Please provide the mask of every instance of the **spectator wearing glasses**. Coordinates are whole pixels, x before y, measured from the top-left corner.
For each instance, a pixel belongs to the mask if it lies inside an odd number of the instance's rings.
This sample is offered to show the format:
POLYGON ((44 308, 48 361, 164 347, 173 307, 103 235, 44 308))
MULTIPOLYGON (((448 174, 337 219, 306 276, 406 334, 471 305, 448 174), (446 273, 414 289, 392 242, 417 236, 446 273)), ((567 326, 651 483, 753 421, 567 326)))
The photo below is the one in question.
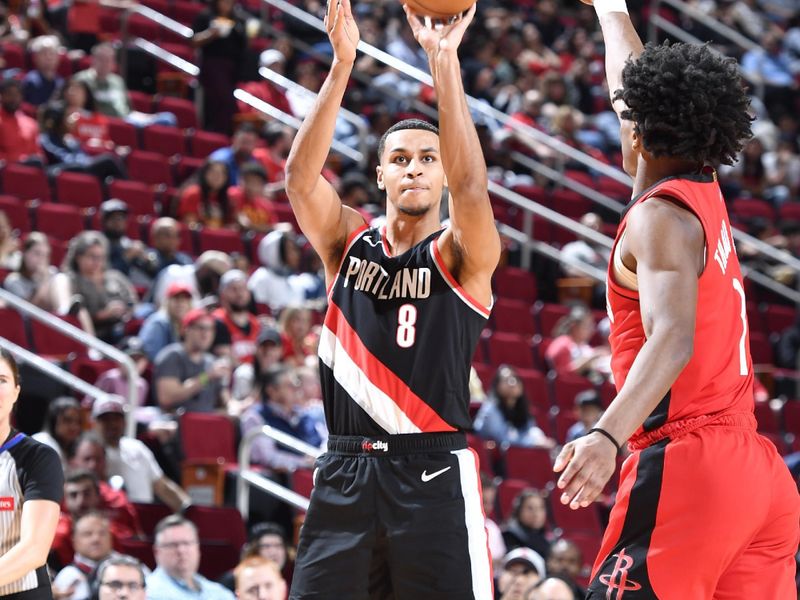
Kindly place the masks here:
POLYGON ((145 600, 146 596, 145 573, 145 567, 135 558, 125 555, 116 555, 106 560, 98 567, 96 581, 96 597, 100 600, 145 600))
POLYGON ((235 597, 223 586, 207 579, 198 573, 200 558, 200 552, 197 528, 192 522, 178 515, 171 515, 161 520, 156 526, 155 534, 154 554, 157 568, 146 578, 148 600, 177 600, 203 598, 205 600, 231 600, 235 597))

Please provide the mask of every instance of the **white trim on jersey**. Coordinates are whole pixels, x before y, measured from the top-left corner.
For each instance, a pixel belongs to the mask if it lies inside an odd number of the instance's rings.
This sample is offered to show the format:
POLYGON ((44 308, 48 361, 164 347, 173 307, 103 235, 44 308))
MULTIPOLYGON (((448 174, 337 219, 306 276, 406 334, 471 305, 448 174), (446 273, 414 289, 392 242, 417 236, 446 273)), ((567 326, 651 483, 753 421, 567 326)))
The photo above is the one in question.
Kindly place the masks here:
POLYGON ((467 530, 473 594, 475 600, 490 600, 494 599, 491 563, 488 545, 488 536, 486 530, 478 474, 478 470, 475 454, 469 449, 451 451, 458 459, 462 496, 464 500, 465 512, 465 523, 467 530))
POLYGON ((420 433, 421 431, 390 397, 374 384, 348 354, 334 333, 324 325, 320 334, 318 354, 323 363, 333 371, 334 378, 347 393, 376 423, 390 434, 420 433))
POLYGON ((439 238, 432 240, 429 246, 429 250, 434 264, 447 285, 468 307, 485 319, 488 319, 494 304, 494 299, 493 297, 490 306, 486 307, 480 304, 464 295, 460 286, 454 286, 451 280, 452 276, 440 262, 437 258, 436 250, 434 247, 439 238))
POLYGON ((333 292, 336 284, 341 275, 342 268, 348 253, 359 239, 371 229, 365 224, 352 232, 352 238, 346 246, 342 254, 336 274, 327 292, 326 296, 329 303, 332 301, 333 292))

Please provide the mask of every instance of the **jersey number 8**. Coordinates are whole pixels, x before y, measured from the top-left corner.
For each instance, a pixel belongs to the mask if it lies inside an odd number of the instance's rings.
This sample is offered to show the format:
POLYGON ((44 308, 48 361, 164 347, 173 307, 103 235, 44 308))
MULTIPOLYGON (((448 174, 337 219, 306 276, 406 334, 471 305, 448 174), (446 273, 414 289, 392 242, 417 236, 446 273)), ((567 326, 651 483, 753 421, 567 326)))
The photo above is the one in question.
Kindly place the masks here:
POLYGON ((416 331, 415 327, 417 319, 417 310, 415 306, 411 304, 403 304, 398 311, 398 324, 396 336, 397 345, 403 348, 409 348, 413 346, 415 342, 416 331))

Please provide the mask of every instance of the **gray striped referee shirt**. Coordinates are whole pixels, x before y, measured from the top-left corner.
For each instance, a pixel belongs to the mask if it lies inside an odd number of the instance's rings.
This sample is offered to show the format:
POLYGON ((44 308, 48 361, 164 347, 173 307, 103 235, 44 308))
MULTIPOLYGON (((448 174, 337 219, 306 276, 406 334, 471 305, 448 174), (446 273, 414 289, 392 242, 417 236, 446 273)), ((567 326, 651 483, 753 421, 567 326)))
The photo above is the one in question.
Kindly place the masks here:
MULTIPOLYGON (((64 477, 60 461, 54 450, 12 429, 11 433, 0 448, 0 557, 17 544, 20 538, 23 503, 30 500, 50 500, 60 504, 63 494, 63 485, 64 477)), ((0 600, 42 600, 52 598, 46 567, 42 566, 26 574, 22 578, 0 587, 0 600)))

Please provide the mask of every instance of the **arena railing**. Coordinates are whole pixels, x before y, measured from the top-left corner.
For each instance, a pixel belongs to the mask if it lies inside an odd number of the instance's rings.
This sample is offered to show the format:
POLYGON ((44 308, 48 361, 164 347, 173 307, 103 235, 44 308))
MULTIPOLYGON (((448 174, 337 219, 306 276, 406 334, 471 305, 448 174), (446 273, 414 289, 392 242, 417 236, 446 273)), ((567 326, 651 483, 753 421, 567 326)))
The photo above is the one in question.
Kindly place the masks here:
MULTIPOLYGON (((302 124, 301 120, 275 107, 240 88, 234 91, 234 97, 239 100, 244 102, 259 111, 297 130, 302 124)), ((351 148, 337 140, 333 140, 331 147, 332 150, 348 158, 363 167, 366 163, 366 156, 360 152, 351 148)))
POLYGON ((310 445, 288 434, 265 424, 262 428, 252 430, 245 435, 240 444, 238 458, 239 469, 237 484, 237 500, 238 508, 246 522, 249 516, 249 486, 254 486, 302 511, 308 511, 309 500, 303 496, 267 478, 252 470, 250 456, 254 442, 260 437, 264 436, 270 438, 279 444, 296 451, 301 454, 315 459, 322 454, 323 450, 310 445))
MULTIPOLYGON (((259 75, 273 83, 287 90, 291 90, 297 93, 311 97, 316 98, 317 94, 313 91, 266 67, 259 68, 259 75)), ((341 106, 339 116, 346 121, 354 126, 357 131, 359 143, 358 150, 365 158, 367 154, 367 140, 369 133, 369 129, 365 122, 364 118, 341 106)))
MULTIPOLYGON (((704 41, 689 33, 679 27, 660 14, 660 9, 662 4, 670 6, 688 18, 696 21, 730 42, 743 52, 755 50, 761 47, 758 44, 734 29, 717 20, 695 7, 681 0, 655 0, 652 7, 648 27, 648 37, 649 41, 656 43, 658 39, 658 31, 661 30, 683 42, 702 45, 704 41)), ((758 98, 763 98, 764 92, 764 82, 742 73, 745 78, 753 85, 755 94, 758 98)))
MULTIPOLYGON (((139 374, 133 361, 129 356, 117 348, 90 335, 81 329, 56 317, 52 314, 13 294, 0 287, 0 301, 12 307, 24 316, 35 320, 120 364, 126 371, 129 384, 126 409, 126 435, 136 437, 135 409, 138 404, 137 392, 138 388, 139 374)), ((15 347, 14 352, 19 354, 24 360, 37 368, 81 392, 97 397, 97 389, 39 356, 3 338, 3 343, 15 347)), ((104 397, 106 392, 101 392, 100 396, 104 397)))

